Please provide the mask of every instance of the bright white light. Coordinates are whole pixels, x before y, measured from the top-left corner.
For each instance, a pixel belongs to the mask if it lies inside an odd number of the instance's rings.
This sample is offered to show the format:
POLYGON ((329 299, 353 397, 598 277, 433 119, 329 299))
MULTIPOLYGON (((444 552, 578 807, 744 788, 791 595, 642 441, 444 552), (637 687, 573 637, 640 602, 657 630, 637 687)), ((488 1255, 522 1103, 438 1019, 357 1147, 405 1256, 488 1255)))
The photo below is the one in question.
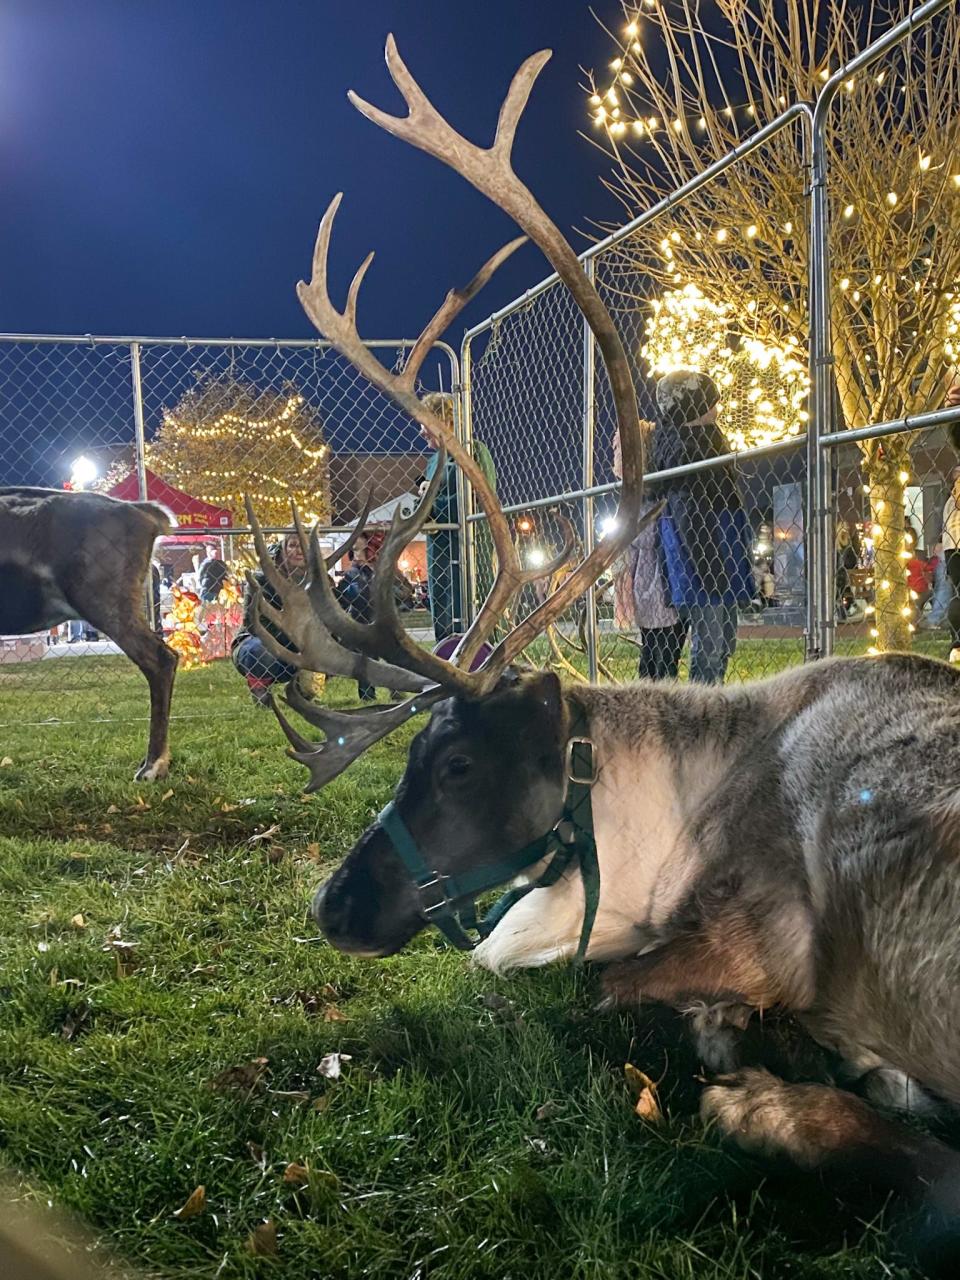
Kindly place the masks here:
POLYGON ((600 530, 602 538, 610 536, 616 532, 618 528, 618 522, 615 516, 611 516, 604 519, 600 522, 600 530))
POLYGON ((771 549, 767 543, 758 541, 755 547, 756 554, 761 555, 765 555, 769 553, 771 549))
POLYGON ((541 568, 545 563, 546 558, 543 550, 537 548, 531 550, 527 556, 527 562, 530 568, 541 568))
POLYGON ((99 472, 97 465, 91 460, 81 455, 73 463, 71 471, 71 484, 76 489, 82 489, 97 479, 99 472))

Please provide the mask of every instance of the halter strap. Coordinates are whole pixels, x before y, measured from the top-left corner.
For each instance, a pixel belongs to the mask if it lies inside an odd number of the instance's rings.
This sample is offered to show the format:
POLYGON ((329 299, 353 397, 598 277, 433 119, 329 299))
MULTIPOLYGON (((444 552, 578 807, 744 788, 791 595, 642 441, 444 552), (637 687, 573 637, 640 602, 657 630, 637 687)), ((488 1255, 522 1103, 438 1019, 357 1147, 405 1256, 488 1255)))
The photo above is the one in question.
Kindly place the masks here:
POLYGON ((600 888, 599 867, 593 828, 591 792, 599 774, 596 747, 588 735, 586 715, 576 703, 565 753, 566 792, 563 815, 551 830, 504 859, 456 875, 437 872, 425 860, 416 841, 392 800, 381 812, 378 820, 415 884, 424 918, 438 928, 455 948, 471 951, 478 943, 466 932, 472 928, 484 939, 517 902, 533 889, 552 886, 575 860, 578 864, 584 889, 584 918, 575 963, 583 963, 599 904, 600 888), (506 891, 483 920, 477 920, 475 897, 505 882, 550 854, 554 855, 535 882, 506 891))

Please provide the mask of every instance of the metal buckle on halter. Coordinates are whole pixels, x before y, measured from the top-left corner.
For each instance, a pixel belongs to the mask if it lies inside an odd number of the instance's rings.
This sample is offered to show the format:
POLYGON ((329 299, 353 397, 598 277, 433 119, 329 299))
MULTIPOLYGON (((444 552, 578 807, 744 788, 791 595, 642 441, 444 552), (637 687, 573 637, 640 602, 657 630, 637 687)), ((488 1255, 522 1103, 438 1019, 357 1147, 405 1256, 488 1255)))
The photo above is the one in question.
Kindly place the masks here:
POLYGON ((598 765, 595 745, 591 739, 583 737, 573 737, 568 740, 566 748, 566 775, 567 781, 576 784, 591 787, 595 784, 598 778, 598 765), (575 772, 574 751, 577 746, 582 746, 589 749, 589 776, 580 776, 575 772))
POLYGON ((434 871, 431 879, 417 886, 421 901, 421 910, 424 916, 428 918, 434 913, 448 907, 453 900, 447 892, 446 883, 450 877, 434 871), (429 904, 424 904, 423 897, 427 890, 438 888, 440 896, 437 901, 429 904))

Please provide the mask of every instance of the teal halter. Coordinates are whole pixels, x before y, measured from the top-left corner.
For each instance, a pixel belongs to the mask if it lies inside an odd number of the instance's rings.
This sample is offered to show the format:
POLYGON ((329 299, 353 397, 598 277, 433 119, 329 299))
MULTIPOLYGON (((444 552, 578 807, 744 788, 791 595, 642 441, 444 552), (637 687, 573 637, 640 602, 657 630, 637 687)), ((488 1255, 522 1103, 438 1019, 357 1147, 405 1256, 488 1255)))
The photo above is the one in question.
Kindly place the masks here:
MULTIPOLYGON (((552 829, 507 858, 454 876, 433 870, 423 856, 413 836, 392 801, 381 811, 378 821, 413 880, 420 900, 420 910, 427 922, 436 926, 454 947, 470 951, 491 932, 507 911, 531 890, 553 885, 573 862, 577 862, 584 888, 585 912, 575 962, 583 963, 599 904, 600 880, 592 817, 591 790, 598 776, 595 744, 587 736, 571 736, 566 745, 566 790, 563 814, 552 829), (507 891, 481 921, 477 917, 475 899, 479 895, 504 883, 552 853, 551 861, 536 881, 507 891), (474 941, 467 931, 473 930, 480 936, 474 941)), ((586 725, 574 723, 578 731, 586 725)), ((575 719, 583 721, 582 711, 575 719)))

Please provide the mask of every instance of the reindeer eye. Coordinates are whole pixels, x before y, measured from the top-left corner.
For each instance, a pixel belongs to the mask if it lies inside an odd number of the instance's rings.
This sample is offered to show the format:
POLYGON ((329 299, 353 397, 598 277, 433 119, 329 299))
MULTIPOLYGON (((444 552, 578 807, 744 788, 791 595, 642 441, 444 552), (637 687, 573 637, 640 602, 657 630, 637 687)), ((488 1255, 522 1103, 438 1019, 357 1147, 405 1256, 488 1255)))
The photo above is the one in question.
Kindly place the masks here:
POLYGON ((467 774, 472 766, 472 762, 468 757, 461 755, 453 755, 447 762, 446 770, 449 776, 456 778, 462 778, 467 774))

